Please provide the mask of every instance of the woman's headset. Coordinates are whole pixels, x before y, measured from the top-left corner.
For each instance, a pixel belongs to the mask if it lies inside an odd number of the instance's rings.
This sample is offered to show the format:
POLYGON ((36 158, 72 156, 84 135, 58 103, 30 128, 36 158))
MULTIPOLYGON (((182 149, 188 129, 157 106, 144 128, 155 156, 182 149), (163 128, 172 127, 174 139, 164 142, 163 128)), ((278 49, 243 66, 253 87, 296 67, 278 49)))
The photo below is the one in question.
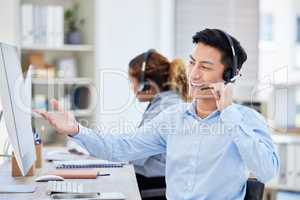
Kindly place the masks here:
POLYGON ((157 52, 153 49, 149 49, 148 51, 143 54, 144 61, 143 61, 141 69, 141 73, 139 81, 140 85, 139 90, 137 91, 142 92, 150 89, 150 85, 147 81, 145 75, 146 77, 146 69, 147 65, 152 53, 157 52))
POLYGON ((229 35, 225 32, 221 30, 217 30, 221 33, 226 37, 229 43, 231 49, 232 55, 233 65, 228 67, 224 72, 223 75, 223 79, 225 82, 225 84, 229 83, 233 83, 239 76, 241 76, 238 71, 238 61, 235 50, 233 41, 229 35))

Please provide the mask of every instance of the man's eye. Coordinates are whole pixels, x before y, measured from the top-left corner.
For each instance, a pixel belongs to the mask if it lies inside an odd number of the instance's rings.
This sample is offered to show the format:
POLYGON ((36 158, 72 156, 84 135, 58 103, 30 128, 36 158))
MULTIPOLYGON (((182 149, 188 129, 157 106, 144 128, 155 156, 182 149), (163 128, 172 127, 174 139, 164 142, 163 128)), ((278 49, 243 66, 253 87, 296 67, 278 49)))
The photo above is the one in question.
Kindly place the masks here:
POLYGON ((210 68, 205 66, 203 66, 201 67, 205 70, 210 70, 210 68))
POLYGON ((195 65, 195 62, 191 60, 189 62, 190 65, 195 65))

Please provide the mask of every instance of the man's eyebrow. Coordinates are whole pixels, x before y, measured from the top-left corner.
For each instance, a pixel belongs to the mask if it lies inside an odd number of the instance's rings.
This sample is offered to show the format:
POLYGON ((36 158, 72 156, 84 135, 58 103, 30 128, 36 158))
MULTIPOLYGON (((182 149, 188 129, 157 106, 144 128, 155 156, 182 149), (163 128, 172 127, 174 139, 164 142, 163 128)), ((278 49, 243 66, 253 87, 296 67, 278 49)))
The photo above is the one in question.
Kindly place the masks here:
POLYGON ((199 61, 199 63, 204 64, 214 65, 213 64, 213 62, 209 61, 199 61))
POLYGON ((191 55, 189 55, 190 59, 194 61, 196 61, 196 59, 191 55))
MULTIPOLYGON (((198 63, 211 65, 215 64, 211 61, 207 60, 202 60, 204 61, 201 61, 198 63)), ((196 61, 196 59, 191 55, 190 54, 190 58, 192 61, 196 61)))
MULTIPOLYGON (((206 60, 202 61, 201 61, 198 63, 205 64, 213 65, 213 62, 206 60)), ((196 59, 191 55, 189 56, 191 60, 196 61, 196 59)))
MULTIPOLYGON (((213 65, 215 64, 211 61, 207 60, 203 60, 198 62, 201 64, 204 64, 213 65)), ((195 62, 196 62, 196 59, 191 55, 189 56, 192 61, 195 62)))

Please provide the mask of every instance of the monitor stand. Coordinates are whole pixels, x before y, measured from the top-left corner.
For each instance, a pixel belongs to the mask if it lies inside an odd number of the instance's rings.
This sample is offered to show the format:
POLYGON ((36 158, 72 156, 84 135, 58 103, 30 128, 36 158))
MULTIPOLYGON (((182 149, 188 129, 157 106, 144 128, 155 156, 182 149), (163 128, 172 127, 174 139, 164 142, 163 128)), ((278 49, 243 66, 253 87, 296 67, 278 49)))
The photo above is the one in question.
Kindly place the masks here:
MULTIPOLYGON (((17 162, 16 158, 14 153, 12 154, 11 163, 11 176, 14 177, 18 177, 22 176, 22 174, 17 162)), ((25 176, 33 176, 35 171, 35 167, 34 164, 33 164, 28 172, 25 176)))
MULTIPOLYGON (((12 169, 11 167, 12 177, 21 177, 22 175, 21 171, 20 170, 14 154, 13 152, 11 162, 12 169)), ((35 166, 34 163, 28 172, 25 176, 33 176, 35 171, 35 166)))

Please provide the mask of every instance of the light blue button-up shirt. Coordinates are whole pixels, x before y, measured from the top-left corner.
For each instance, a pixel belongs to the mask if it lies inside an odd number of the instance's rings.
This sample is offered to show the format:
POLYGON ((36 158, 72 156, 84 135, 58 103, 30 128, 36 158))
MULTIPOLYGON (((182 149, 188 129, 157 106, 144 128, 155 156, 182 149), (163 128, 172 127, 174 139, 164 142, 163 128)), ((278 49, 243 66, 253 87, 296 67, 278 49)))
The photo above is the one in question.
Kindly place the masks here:
MULTIPOLYGON (((149 104, 146 110, 143 114, 142 119, 138 127, 142 127, 145 123, 149 123, 153 119, 160 113, 165 110, 169 107, 179 103, 182 102, 181 98, 176 91, 167 91, 165 92, 161 92, 157 94, 149 104)), ((130 163, 134 164, 135 170, 135 172, 144 176, 149 177, 160 177, 165 176, 166 153, 162 153, 164 154, 160 154, 152 156, 148 158, 136 160, 135 160, 130 163)))
POLYGON ((152 155, 166 153, 166 177, 167 189, 166 194, 168 199, 175 200, 243 200, 245 195, 246 187, 246 183, 249 172, 255 175, 259 181, 266 182, 274 177, 279 172, 279 159, 274 147, 272 140, 268 133, 268 128, 263 117, 253 110, 244 106, 234 104, 229 106, 221 112, 215 111, 208 116, 202 119, 196 115, 194 102, 191 104, 181 104, 173 106, 160 114, 150 122, 130 134, 115 135, 100 133, 84 127, 80 127, 79 133, 73 138, 93 155, 100 158, 115 161, 127 161, 138 159, 146 158, 152 155))

